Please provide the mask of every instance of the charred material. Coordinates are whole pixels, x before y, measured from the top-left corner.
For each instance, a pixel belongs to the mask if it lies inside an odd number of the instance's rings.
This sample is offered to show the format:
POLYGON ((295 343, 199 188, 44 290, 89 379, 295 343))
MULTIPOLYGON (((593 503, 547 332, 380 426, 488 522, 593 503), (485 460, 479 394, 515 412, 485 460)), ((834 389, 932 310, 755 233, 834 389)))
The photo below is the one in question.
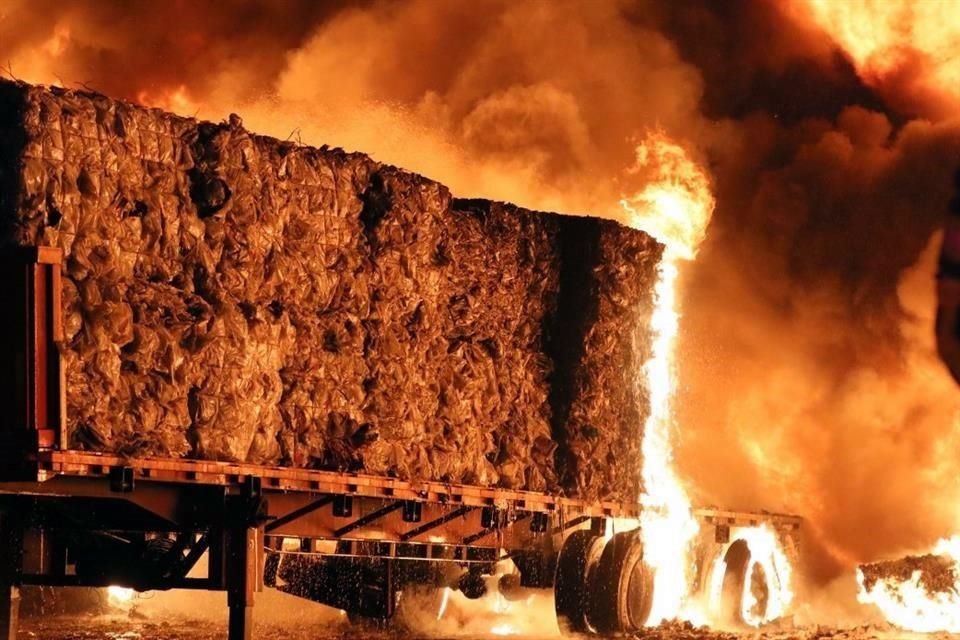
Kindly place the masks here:
POLYGON ((307 147, 249 134, 235 117, 222 124, 204 123, 82 92, 4 82, 0 84, 0 245, 63 248, 65 347, 69 447, 132 456, 182 457, 355 471, 406 478, 575 493, 583 497, 633 501, 639 491, 639 431, 648 410, 640 371, 650 349, 646 326, 661 247, 648 236, 613 222, 533 212, 489 201, 453 199, 443 185, 351 152, 307 147))
POLYGON ((898 584, 910 581, 919 572, 918 584, 931 595, 954 592, 958 581, 956 560, 946 556, 929 554, 919 556, 908 556, 901 559, 860 565, 864 589, 869 592, 881 581, 889 581, 898 584))

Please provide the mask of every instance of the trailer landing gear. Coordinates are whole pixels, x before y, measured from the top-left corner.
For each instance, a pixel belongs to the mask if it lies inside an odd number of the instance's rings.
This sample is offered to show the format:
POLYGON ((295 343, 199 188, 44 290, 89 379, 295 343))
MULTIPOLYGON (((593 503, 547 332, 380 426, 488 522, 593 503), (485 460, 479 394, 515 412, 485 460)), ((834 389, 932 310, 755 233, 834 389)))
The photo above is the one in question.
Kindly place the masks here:
POLYGON ((230 529, 224 535, 226 570, 226 584, 228 596, 229 619, 228 640, 253 640, 253 610, 255 593, 262 590, 262 578, 261 569, 263 565, 262 538, 259 529, 252 527, 230 529))
POLYGON ((19 587, 15 586, 4 586, 0 588, 0 639, 5 640, 16 640, 19 615, 20 600, 19 587))

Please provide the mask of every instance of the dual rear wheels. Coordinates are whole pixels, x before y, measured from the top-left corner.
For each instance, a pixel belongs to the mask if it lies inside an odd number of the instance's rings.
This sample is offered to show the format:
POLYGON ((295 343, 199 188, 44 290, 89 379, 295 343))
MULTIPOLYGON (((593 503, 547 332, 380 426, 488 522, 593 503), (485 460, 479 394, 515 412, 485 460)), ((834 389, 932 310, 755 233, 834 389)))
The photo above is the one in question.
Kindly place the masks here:
POLYGON ((555 579, 555 606, 561 628, 575 633, 596 632, 607 634, 638 631, 644 626, 650 614, 653 600, 653 573, 643 560, 643 549, 637 531, 616 534, 608 542, 602 536, 586 531, 577 531, 569 536, 560 553, 555 579))

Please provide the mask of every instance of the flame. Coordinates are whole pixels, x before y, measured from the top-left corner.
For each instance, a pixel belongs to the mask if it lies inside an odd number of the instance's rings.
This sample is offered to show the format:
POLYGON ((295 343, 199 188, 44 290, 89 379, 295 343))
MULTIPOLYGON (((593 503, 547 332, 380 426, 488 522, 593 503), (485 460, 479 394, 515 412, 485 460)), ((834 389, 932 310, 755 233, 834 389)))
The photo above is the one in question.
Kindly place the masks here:
POLYGON ((65 25, 58 25, 54 30, 53 34, 40 48, 52 58, 56 58, 60 56, 65 52, 71 41, 71 31, 69 27, 65 25))
POLYGON ((675 350, 679 319, 677 308, 677 284, 680 261, 692 260, 704 238, 714 205, 708 178, 701 168, 690 159, 684 148, 661 134, 653 134, 637 147, 635 164, 628 173, 646 179, 644 188, 619 202, 631 225, 653 234, 666 247, 655 289, 655 306, 651 319, 654 340, 651 359, 643 366, 650 396, 650 411, 642 434, 642 457, 641 533, 645 559, 654 574, 653 602, 648 625, 656 625, 665 620, 693 617, 688 600, 693 571, 691 547, 699 528, 692 512, 690 501, 673 465, 671 438, 674 427, 671 404, 675 389, 675 350))
POLYGON ((191 97, 186 85, 182 84, 172 89, 158 93, 142 90, 137 95, 137 103, 161 109, 182 115, 193 116, 199 111, 202 105, 191 97))
MULTIPOLYGON (((643 467, 642 471, 641 528, 645 560, 654 572, 653 603, 647 625, 652 626, 671 619, 682 619, 701 624, 703 616, 691 598, 690 587, 695 569, 691 551, 699 526, 692 512, 691 503, 673 465, 671 437, 675 426, 671 406, 675 390, 675 349, 679 326, 677 294, 680 263, 694 259, 705 237, 715 204, 707 175, 689 156, 683 147, 660 134, 654 134, 637 147, 635 164, 628 173, 649 180, 642 189, 620 201, 631 225, 645 230, 666 246, 655 288, 655 307, 650 320, 654 335, 653 354, 643 368, 650 392, 650 413, 644 427, 642 443, 643 467)), ((774 532, 763 526, 741 529, 737 539, 745 540, 752 553, 741 602, 743 619, 752 626, 759 626, 784 614, 793 597, 790 585, 790 564, 774 532), (769 596, 766 610, 758 615, 750 581, 758 564, 768 579, 769 596)), ((714 572, 722 583, 725 566, 722 555, 714 572)))
POLYGON ((443 592, 441 603, 435 618, 438 621, 442 619, 448 608, 452 591, 451 587, 444 587, 443 592))
POLYGON ((720 614, 724 578, 727 568, 725 560, 726 551, 733 544, 739 541, 746 543, 750 556, 740 602, 740 616, 745 623, 753 627, 759 627, 783 616, 792 602, 794 596, 791 585, 792 575, 792 567, 775 531, 767 525, 739 529, 718 556, 709 575, 709 606, 714 615, 720 614), (762 569, 762 573, 765 577, 768 597, 765 609, 761 611, 756 610, 758 604, 752 587, 755 574, 755 570, 758 566, 762 569))
POLYGON ((954 0, 864 0, 857 2, 838 0, 800 0, 794 7, 830 36, 849 56, 861 78, 870 85, 881 86, 889 82, 909 84, 909 92, 927 103, 927 109, 955 109, 960 102, 960 57, 956 54, 960 43, 960 15, 954 0))
POLYGON ((857 569, 857 579, 860 589, 858 595, 858 602, 877 606, 889 622, 901 628, 916 632, 960 632, 960 536, 939 540, 932 554, 952 559, 954 572, 957 577, 952 589, 935 593, 928 591, 921 583, 921 571, 915 571, 906 581, 898 581, 894 578, 880 579, 867 590, 864 585, 864 576, 861 570, 857 569))
POLYGON ((131 602, 134 598, 136 594, 133 589, 119 586, 108 586, 107 591, 108 599, 112 605, 125 605, 131 602))

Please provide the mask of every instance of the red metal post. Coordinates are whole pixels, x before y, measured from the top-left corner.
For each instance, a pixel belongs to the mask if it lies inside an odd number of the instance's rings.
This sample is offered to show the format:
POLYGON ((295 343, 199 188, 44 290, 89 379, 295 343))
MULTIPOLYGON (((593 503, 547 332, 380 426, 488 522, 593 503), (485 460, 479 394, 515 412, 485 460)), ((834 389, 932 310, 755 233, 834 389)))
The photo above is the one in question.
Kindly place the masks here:
POLYGON ((61 284, 61 251, 55 248, 39 247, 6 254, 1 258, 5 274, 0 279, 0 297, 8 307, 2 313, 0 323, 0 398, 9 409, 0 420, 0 460, 11 463, 3 465, 4 475, 16 479, 20 474, 27 454, 38 449, 52 448, 62 443, 65 421, 63 381, 59 344, 63 339, 61 284))

